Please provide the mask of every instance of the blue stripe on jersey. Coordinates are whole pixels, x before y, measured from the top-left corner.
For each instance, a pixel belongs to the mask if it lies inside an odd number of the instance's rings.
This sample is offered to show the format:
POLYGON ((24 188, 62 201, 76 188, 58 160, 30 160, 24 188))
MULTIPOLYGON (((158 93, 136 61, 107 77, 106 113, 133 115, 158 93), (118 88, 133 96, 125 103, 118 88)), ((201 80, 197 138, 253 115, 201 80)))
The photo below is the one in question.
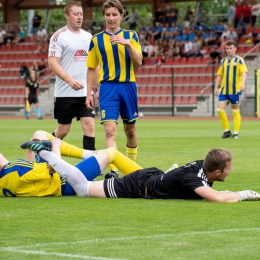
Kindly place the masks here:
POLYGON ((233 92, 231 93, 236 94, 236 77, 237 79, 236 75, 237 67, 237 63, 238 57, 235 57, 234 61, 233 70, 233 85, 232 86, 233 92))
POLYGON ((103 78, 109 78, 109 70, 108 61, 105 49, 104 40, 104 36, 103 34, 99 34, 98 36, 97 34, 97 39, 102 58, 103 66, 104 75, 103 78))
POLYGON ((91 40, 89 48, 88 52, 89 51, 91 51, 93 49, 94 45, 93 41, 91 40))
POLYGON ((243 64, 242 59, 240 59, 239 62, 242 66, 243 64))
POLYGON ((114 80, 117 81, 119 81, 120 72, 121 70, 120 66, 119 53, 118 48, 118 44, 112 44, 113 54, 114 54, 115 70, 115 76, 114 80))
POLYGON ((138 38, 135 32, 133 32, 133 39, 137 42, 139 42, 138 38))
POLYGON ((21 177, 29 171, 31 171, 33 168, 33 163, 26 161, 22 159, 18 159, 13 163, 9 163, 5 165, 2 169, 0 173, 1 177, 1 178, 7 175, 8 174, 16 171, 19 176, 21 177))
POLYGON ((229 78, 230 74, 229 76, 230 72, 230 67, 231 59, 228 59, 227 64, 227 68, 226 83, 226 94, 230 93, 229 92, 229 78))
MULTIPOLYGON (((125 58, 126 64, 125 62, 126 66, 126 77, 125 81, 128 82, 130 81, 130 68, 131 60, 128 49, 125 46, 125 58)), ((124 31, 124 38, 126 39, 130 39, 130 32, 128 31, 124 31)))

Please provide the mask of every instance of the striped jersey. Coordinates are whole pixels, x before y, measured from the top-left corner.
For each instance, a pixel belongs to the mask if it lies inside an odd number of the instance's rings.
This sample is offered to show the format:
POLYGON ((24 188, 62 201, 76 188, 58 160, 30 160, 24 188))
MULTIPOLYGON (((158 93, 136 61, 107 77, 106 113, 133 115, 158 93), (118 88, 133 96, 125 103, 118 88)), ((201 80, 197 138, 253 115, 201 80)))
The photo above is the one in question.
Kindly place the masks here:
MULTIPOLYGON (((87 67, 91 68, 95 68, 99 65, 100 72, 99 73, 99 83, 103 81, 130 82, 135 82, 134 65, 130 57, 128 50, 124 45, 118 44, 112 44, 110 41, 111 34, 106 31, 103 31, 93 36, 90 45, 88 55, 87 63, 87 67)), ((120 29, 115 35, 117 35, 126 39, 130 40, 131 44, 137 53, 142 56, 141 46, 136 32, 134 31, 120 29)))
POLYGON ((41 163, 31 162, 21 159, 16 159, 13 163, 9 162, 1 169, 0 174, 0 188, 2 192, 5 196, 15 197, 16 196, 20 197, 35 196, 41 197, 42 196, 61 196, 61 181, 60 177, 56 172, 52 175, 49 174, 48 163, 41 163))
POLYGON ((224 94, 236 94, 240 92, 240 88, 242 81, 242 73, 244 72, 248 72, 248 70, 243 58, 237 55, 236 55, 231 58, 227 57, 225 57, 221 62, 221 64, 218 70, 217 74, 222 77, 221 92, 224 94))
POLYGON ((77 90, 73 90, 68 84, 57 76, 56 77, 54 95, 56 97, 81 97, 86 96, 86 75, 87 71, 86 62, 87 59, 89 46, 92 36, 90 33, 82 29, 81 28, 80 33, 74 33, 69 30, 67 26, 65 26, 54 33, 50 40, 49 47, 49 57, 60 57, 60 64, 64 71, 68 74, 73 78, 79 81, 84 84, 84 89, 77 90))

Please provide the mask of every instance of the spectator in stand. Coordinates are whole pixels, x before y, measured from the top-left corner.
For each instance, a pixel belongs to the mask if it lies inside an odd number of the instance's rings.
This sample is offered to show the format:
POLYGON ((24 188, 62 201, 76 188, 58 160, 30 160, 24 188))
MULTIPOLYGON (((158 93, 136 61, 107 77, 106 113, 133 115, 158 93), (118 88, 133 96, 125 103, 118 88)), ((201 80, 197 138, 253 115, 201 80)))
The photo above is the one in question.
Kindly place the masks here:
POLYGON ((237 3, 236 1, 235 13, 234 26, 237 30, 237 28, 239 21, 243 14, 243 8, 242 3, 243 2, 239 1, 237 3))
POLYGON ((165 64, 166 58, 166 57, 167 56, 163 55, 162 56, 155 58, 154 63, 154 67, 160 67, 164 62, 165 64))
POLYGON ((40 25, 38 29, 37 35, 36 39, 38 43, 46 43, 48 38, 48 36, 45 28, 44 28, 40 25))
POLYGON ((19 32, 17 36, 17 38, 16 36, 13 42, 13 43, 17 45, 18 44, 22 42, 25 42, 26 39, 25 34, 21 27, 19 28, 19 32))
POLYGON ((177 10, 173 4, 170 4, 170 7, 172 15, 172 21, 176 23, 178 18, 178 8, 177 10))
POLYGON ((151 34, 151 41, 153 41, 157 40, 161 38, 163 32, 163 28, 161 24, 159 23, 157 23, 156 27, 155 32, 151 34))
POLYGON ((242 36, 246 34, 246 25, 244 21, 243 22, 243 18, 240 18, 239 22, 237 26, 238 42, 242 36))
POLYGON ((245 22, 246 26, 246 28, 249 28, 251 25, 251 6, 248 2, 247 0, 244 0, 243 5, 243 21, 245 22))
POLYGON ((212 29, 209 34, 208 32, 204 38, 204 42, 206 47, 208 47, 208 45, 215 44, 217 43, 218 36, 212 29))
POLYGON ((175 31, 178 30, 182 33, 183 31, 183 27, 180 23, 180 21, 176 21, 175 25, 176 23, 175 27, 175 31))
POLYGON ((216 28, 215 32, 218 36, 219 38, 225 30, 225 26, 226 27, 223 23, 224 22, 220 20, 218 24, 217 29, 216 28))
POLYGON ((191 10, 190 6, 187 6, 187 10, 184 17, 184 27, 188 27, 189 29, 191 19, 193 16, 193 12, 191 10))
POLYGON ((165 54, 164 51, 164 49, 162 43, 159 42, 159 40, 157 40, 155 45, 154 46, 154 57, 157 58, 159 56, 161 56, 165 54))
POLYGON ((0 45, 4 44, 4 36, 6 33, 6 31, 2 28, 4 27, 0 27, 0 45))
POLYGON ((44 59, 41 59, 41 61, 38 66, 37 69, 37 77, 38 79, 44 75, 46 71, 46 67, 44 59))
POLYGON ((160 6, 158 6, 156 10, 154 22, 154 25, 156 25, 156 23, 160 23, 163 24, 164 22, 164 18, 165 20, 164 16, 164 12, 160 6))
POLYGON ((130 25, 130 30, 135 30, 137 25, 137 22, 140 18, 139 14, 136 12, 134 7, 132 7, 132 12, 130 16, 128 21, 130 25))
POLYGON ((229 2, 229 6, 228 11, 226 15, 226 17, 228 24, 229 27, 234 26, 235 13, 236 11, 235 7, 234 7, 232 2, 229 2))
POLYGON ((175 35, 174 36, 175 45, 176 49, 177 49, 179 50, 178 53, 180 53, 180 50, 182 47, 184 43, 183 44, 182 39, 179 31, 176 31, 175 35))
POLYGON ((210 29, 214 31, 217 31, 218 29, 218 25, 215 19, 214 21, 213 19, 212 24, 210 29))
POLYGON ((203 10, 201 6, 199 6, 198 10, 195 16, 195 21, 197 25, 200 25, 201 22, 204 22, 204 20, 206 12, 207 11, 203 10))
POLYGON ((143 57, 146 58, 151 58, 154 54, 154 47, 150 42, 148 39, 142 51, 143 57))
POLYGON ((225 29, 221 35, 221 40, 225 35, 227 38, 230 33, 229 29, 226 25, 225 29))
POLYGON ((193 56, 192 49, 193 45, 192 47, 192 42, 190 41, 188 37, 187 37, 184 45, 184 49, 182 54, 180 55, 183 57, 184 57, 188 58, 193 56))
POLYGON ((38 30, 41 23, 42 18, 38 13, 37 11, 36 11, 34 16, 32 20, 32 26, 31 33, 34 39, 36 39, 38 30))
POLYGON ((230 27, 229 32, 228 36, 227 34, 227 39, 230 40, 232 40, 236 42, 238 41, 238 37, 236 32, 233 27, 230 27))
POLYGON ((193 42, 197 36, 197 35, 194 31, 193 29, 189 29, 188 31, 188 35, 187 36, 191 42, 193 42))
POLYGON ((16 36, 16 33, 14 29, 13 25, 9 25, 9 29, 6 32, 4 36, 4 44, 7 45, 12 45, 14 40, 16 36))
POLYGON ((254 27, 254 31, 252 32, 253 42, 255 46, 257 44, 260 43, 260 33, 257 33, 254 27))
POLYGON ((220 62, 221 58, 221 54, 217 47, 212 47, 212 50, 209 55, 208 62, 209 65, 216 65, 218 66, 220 62))
POLYGON ((192 48, 191 52, 193 57, 195 58, 197 57, 201 57, 203 56, 202 43, 200 39, 196 36, 194 39, 194 41, 192 43, 192 48))
POLYGON ((220 50, 221 57, 225 57, 227 55, 226 52, 226 48, 227 38, 225 35, 222 40, 221 38, 219 50, 220 50))
POLYGON ((155 27, 154 27, 150 24, 148 24, 147 29, 147 37, 151 36, 150 37, 152 38, 152 35, 155 31, 155 27))
POLYGON ((253 5, 251 8, 251 22, 252 28, 255 28, 256 26, 256 22, 260 13, 260 4, 256 3, 258 4, 253 5))
POLYGON ((175 44, 175 40, 171 39, 173 40, 170 40, 168 44, 168 48, 166 54, 166 60, 173 58, 173 56, 179 54, 179 48, 177 48, 175 44))
POLYGON ((171 8, 170 4, 168 4, 166 5, 165 14, 165 22, 169 24, 170 27, 173 21, 174 22, 175 22, 174 13, 173 15, 173 10, 171 8))
POLYGON ((25 81, 26 82, 30 75, 30 73, 28 67, 24 64, 26 63, 22 63, 19 71, 19 77, 24 79, 25 81))

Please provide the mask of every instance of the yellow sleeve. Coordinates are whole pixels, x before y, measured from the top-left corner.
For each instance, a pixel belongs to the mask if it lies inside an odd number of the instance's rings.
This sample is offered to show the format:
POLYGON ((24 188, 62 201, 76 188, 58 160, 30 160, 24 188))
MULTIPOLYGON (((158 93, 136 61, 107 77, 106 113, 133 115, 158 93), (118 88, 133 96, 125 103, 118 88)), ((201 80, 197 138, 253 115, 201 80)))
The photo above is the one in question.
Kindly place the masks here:
POLYGON ((248 72, 248 70, 243 58, 242 57, 239 61, 240 71, 241 73, 246 72, 248 72))
POLYGON ((31 182, 43 180, 47 180, 51 178, 50 174, 49 173, 49 169, 47 163, 38 163, 34 162, 34 164, 33 169, 28 172, 21 177, 21 181, 22 180, 26 182, 31 182))
POLYGON ((94 39, 93 37, 90 43, 89 52, 88 50, 88 55, 86 63, 86 66, 90 68, 96 68, 98 65, 99 64, 97 52, 95 44, 97 44, 97 38, 95 37, 94 39))
POLYGON ((133 34, 131 38, 131 44, 137 53, 142 57, 143 57, 142 52, 141 46, 139 40, 139 39, 136 32, 133 32, 133 34))

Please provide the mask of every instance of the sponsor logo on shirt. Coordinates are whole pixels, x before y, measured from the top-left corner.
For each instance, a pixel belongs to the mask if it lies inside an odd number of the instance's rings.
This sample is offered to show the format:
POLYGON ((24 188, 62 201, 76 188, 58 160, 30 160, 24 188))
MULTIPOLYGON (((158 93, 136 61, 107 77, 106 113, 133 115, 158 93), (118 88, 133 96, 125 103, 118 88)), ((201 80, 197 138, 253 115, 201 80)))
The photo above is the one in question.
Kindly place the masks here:
POLYGON ((74 61, 77 62, 86 62, 86 57, 87 59, 88 54, 86 50, 77 50, 74 55, 74 61))
POLYGON ((74 57, 77 56, 88 56, 88 54, 86 50, 77 50, 75 54, 74 53, 74 57))

